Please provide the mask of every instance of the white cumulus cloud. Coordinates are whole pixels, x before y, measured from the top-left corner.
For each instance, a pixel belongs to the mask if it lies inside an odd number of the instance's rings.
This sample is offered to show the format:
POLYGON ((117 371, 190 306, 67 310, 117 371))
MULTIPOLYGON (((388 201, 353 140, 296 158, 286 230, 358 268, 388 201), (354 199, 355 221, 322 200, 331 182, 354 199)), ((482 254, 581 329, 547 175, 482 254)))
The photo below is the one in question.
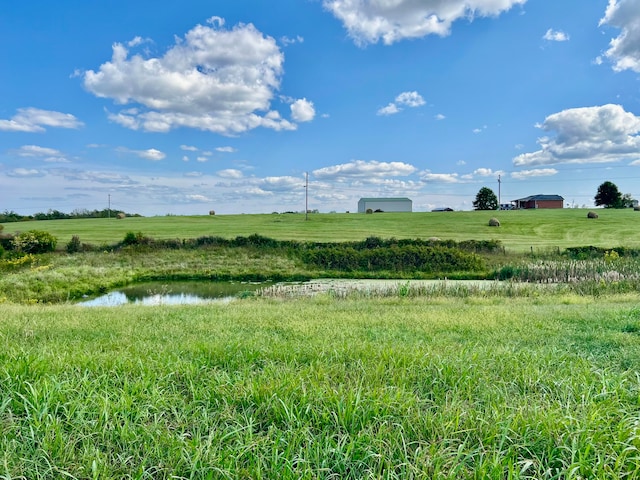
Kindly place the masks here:
POLYGON ((546 132, 557 132, 554 137, 545 136, 538 139, 540 150, 516 156, 513 160, 515 166, 549 165, 567 163, 598 163, 625 160, 635 160, 640 158, 640 117, 625 111, 621 105, 608 104, 608 105, 570 109, 548 116, 539 127, 546 132))
POLYGON ((238 150, 233 147, 229 146, 225 146, 223 147, 217 147, 215 150, 219 152, 226 153, 233 153, 238 152, 236 151, 238 150))
POLYGON ((302 99, 298 99, 290 105, 292 119, 297 122, 308 122, 313 120, 316 114, 313 102, 309 101, 305 98, 302 99))
POLYGON ((421 179, 426 182, 439 183, 459 183, 464 182, 457 173, 433 173, 429 170, 425 170, 420 176, 421 179))
POLYGON ((383 177, 406 176, 415 172, 417 168, 412 165, 401 162, 387 162, 371 161, 355 160, 348 163, 336 165, 315 170, 313 172, 314 177, 320 179, 325 179, 336 178, 334 179, 383 177))
MULTIPOLYGON (((640 0, 609 0, 605 15, 600 21, 600 25, 608 25, 620 29, 621 33, 617 37, 612 39, 609 45, 609 49, 604 54, 613 64, 614 70, 621 71, 629 69, 640 73, 640 0)), ((600 58, 595 61, 601 63, 602 59, 600 58)))
POLYGON ((517 5, 524 5, 527 0, 323 0, 324 7, 343 23, 350 37, 360 46, 380 41, 388 45, 403 39, 423 37, 430 34, 444 36, 449 34, 452 23, 461 18, 470 19, 477 17, 497 16, 517 5))
POLYGON ((45 175, 45 173, 41 171, 34 169, 16 168, 6 173, 8 177, 41 177, 45 175))
POLYGON ((235 169, 225 169, 217 172, 217 175, 223 178, 238 179, 244 178, 243 177, 243 173, 239 170, 235 169))
POLYGON ((283 70, 284 57, 274 39, 261 33, 251 24, 239 24, 230 29, 225 28, 223 19, 214 16, 207 25, 197 25, 189 31, 161 56, 153 57, 130 53, 129 48, 121 43, 114 43, 112 59, 104 63, 95 71, 90 69, 84 73, 84 87, 96 96, 113 99, 116 104, 134 106, 109 115, 110 119, 127 128, 147 131, 166 132, 179 127, 193 128, 225 135, 233 135, 259 127, 281 130, 295 130, 296 124, 283 118, 270 106, 275 94, 280 87, 283 70))
POLYGON ((25 145, 14 151, 14 153, 20 156, 25 157, 55 157, 62 156, 62 153, 58 150, 50 148, 37 146, 38 145, 25 145))
POLYGON ((9 120, 0 119, 0 131, 27 132, 44 132, 46 127, 77 129, 85 125, 73 115, 54 111, 45 110, 34 108, 22 108, 9 120))
POLYGON ((419 93, 415 91, 401 92, 396 98, 394 102, 389 103, 386 107, 382 107, 377 111, 377 115, 390 115, 398 113, 401 111, 403 106, 414 108, 425 105, 425 101, 419 93))
POLYGON ((544 169, 539 169, 523 170, 519 172, 515 172, 511 173, 511 177, 518 180, 522 180, 527 179, 532 177, 551 176, 558 174, 558 170, 551 168, 546 168, 544 169))
POLYGON ((145 150, 134 150, 123 147, 119 147, 117 150, 118 152, 128 154, 132 154, 144 159, 154 161, 158 161, 162 160, 166 158, 166 154, 159 150, 152 148, 145 150))
POLYGON ((570 39, 569 35, 562 31, 557 31, 549 28, 543 37, 544 40, 551 41, 560 42, 567 41, 570 39))

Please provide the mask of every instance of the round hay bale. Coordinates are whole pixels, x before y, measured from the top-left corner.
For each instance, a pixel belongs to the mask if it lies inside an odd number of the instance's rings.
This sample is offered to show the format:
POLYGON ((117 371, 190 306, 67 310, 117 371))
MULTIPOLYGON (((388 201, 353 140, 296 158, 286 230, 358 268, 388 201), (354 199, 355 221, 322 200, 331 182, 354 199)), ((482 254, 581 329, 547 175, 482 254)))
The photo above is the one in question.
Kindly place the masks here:
POLYGON ((587 218, 592 219, 596 219, 598 218, 598 214, 592 211, 589 211, 587 215, 587 218))
POLYGON ((209 215, 215 215, 215 211, 214 210, 210 210, 209 213, 209 215))
POLYGON ((496 218, 494 217, 489 220, 489 226, 495 227, 499 227, 500 225, 500 221, 496 218))
POLYGON ((634 206, 634 211, 640 211, 640 206, 634 206))
POLYGON ((123 213, 118 213, 116 216, 117 219, 123 219, 127 216, 123 213))
POLYGON ((440 240, 440 238, 438 237, 431 237, 427 240, 430 242, 439 242, 440 240))
POLYGON ((371 208, 367 208, 365 213, 368 214, 373 214, 373 210, 371 208))

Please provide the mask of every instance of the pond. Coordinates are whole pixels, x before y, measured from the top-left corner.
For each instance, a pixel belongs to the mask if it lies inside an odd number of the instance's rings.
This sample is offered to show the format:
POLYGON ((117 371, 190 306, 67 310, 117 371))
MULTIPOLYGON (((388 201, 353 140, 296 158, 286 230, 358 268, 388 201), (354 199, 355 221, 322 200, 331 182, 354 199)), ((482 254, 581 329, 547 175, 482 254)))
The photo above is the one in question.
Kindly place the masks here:
POLYGON ((155 305, 172 305, 195 304, 217 302, 227 302, 233 298, 242 295, 246 292, 252 292, 270 285, 272 283, 232 282, 203 282, 199 281, 183 282, 172 282, 149 282, 123 287, 98 297, 81 301, 77 305, 86 306, 116 306, 128 304, 155 305))

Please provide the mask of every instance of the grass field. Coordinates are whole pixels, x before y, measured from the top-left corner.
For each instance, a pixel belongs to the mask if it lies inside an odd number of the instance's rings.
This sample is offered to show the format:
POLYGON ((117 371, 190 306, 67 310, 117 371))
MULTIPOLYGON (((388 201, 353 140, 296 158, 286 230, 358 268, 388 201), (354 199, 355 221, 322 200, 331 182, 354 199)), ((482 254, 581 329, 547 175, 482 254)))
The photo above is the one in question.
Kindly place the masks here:
POLYGON ((599 210, 600 219, 588 221, 585 210, 470 212, 356 215, 342 214, 282 215, 129 218, 121 220, 66 220, 5 224, 4 233, 39 229, 58 236, 58 253, 4 257, 0 281, 0 480, 19 479, 494 479, 640 479, 640 258, 609 253, 584 260, 561 256, 558 250, 573 246, 640 247, 640 214, 631 210, 599 210), (190 249, 161 249, 143 245, 112 249, 130 231, 158 239, 249 236, 256 233, 271 238, 325 241, 361 240, 370 237, 501 240, 507 251, 489 254, 487 272, 498 267, 511 271, 519 280, 552 284, 504 284, 499 288, 414 289, 400 283, 385 295, 352 292, 343 296, 330 291, 311 298, 251 296, 225 305, 85 308, 70 303, 81 296, 148 279, 214 279, 287 278, 347 274, 317 270, 287 252, 268 248, 212 246, 190 249), (69 255, 62 251, 72 235, 103 248, 69 255), (488 227, 490 215, 499 216, 501 228, 488 227))
POLYGON ((73 235, 78 235, 83 242, 97 244, 114 243, 122 240, 127 231, 140 232, 156 239, 181 238, 196 238, 202 236, 220 236, 228 238, 258 234, 271 238, 289 240, 336 241, 362 240, 370 236, 385 238, 426 238, 435 237, 459 241, 472 239, 479 240, 499 239, 508 250, 525 253, 531 249, 560 248, 588 245, 607 247, 623 246, 640 247, 640 213, 631 210, 598 209, 599 219, 587 219, 587 209, 564 209, 559 210, 531 210, 488 212, 479 211, 465 212, 389 213, 368 215, 362 214, 310 214, 307 222, 302 214, 231 215, 211 216, 175 216, 140 218, 59 220, 4 224, 4 233, 35 229, 47 231, 58 237, 60 246, 66 244, 73 235), (501 227, 488 227, 488 221, 493 215, 501 221, 501 227))
POLYGON ((287 301, 252 299, 221 306, 103 308, 3 306, 0 340, 0 478, 52 479, 264 478, 567 479, 640 478, 640 378, 640 313, 637 295, 594 300, 575 296, 529 299, 332 299, 328 297, 287 301))

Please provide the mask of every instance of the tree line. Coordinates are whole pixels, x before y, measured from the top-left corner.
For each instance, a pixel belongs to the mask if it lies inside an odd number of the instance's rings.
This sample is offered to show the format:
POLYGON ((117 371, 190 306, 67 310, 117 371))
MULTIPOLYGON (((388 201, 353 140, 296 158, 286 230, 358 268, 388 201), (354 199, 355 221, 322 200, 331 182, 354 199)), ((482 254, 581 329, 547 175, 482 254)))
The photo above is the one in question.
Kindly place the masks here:
POLYGON ((91 210, 85 209, 77 209, 68 214, 55 209, 51 209, 46 212, 39 212, 32 215, 21 215, 13 211, 8 211, 0 212, 0 223, 21 222, 25 221, 42 220, 74 219, 89 218, 115 218, 120 214, 130 217, 134 216, 139 218, 140 214, 130 214, 120 210, 114 209, 91 210))

